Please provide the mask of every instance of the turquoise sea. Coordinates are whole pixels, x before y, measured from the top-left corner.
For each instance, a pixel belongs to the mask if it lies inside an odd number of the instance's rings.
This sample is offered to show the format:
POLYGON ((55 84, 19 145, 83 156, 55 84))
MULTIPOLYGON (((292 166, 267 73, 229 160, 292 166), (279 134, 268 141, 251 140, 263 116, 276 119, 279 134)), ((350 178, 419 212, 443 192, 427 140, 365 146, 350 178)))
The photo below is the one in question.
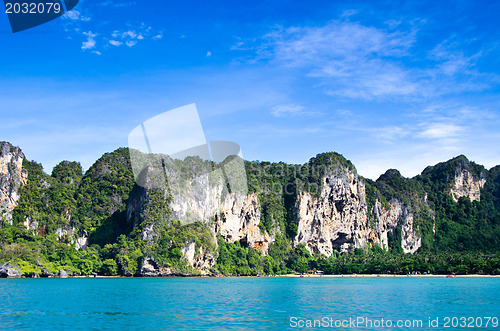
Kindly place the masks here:
POLYGON ((156 330, 281 330, 285 329, 388 330, 500 330, 500 278, 459 277, 453 278, 416 277, 288 278, 111 278, 49 279, 0 279, 0 330, 78 330, 135 330, 139 329, 156 330))

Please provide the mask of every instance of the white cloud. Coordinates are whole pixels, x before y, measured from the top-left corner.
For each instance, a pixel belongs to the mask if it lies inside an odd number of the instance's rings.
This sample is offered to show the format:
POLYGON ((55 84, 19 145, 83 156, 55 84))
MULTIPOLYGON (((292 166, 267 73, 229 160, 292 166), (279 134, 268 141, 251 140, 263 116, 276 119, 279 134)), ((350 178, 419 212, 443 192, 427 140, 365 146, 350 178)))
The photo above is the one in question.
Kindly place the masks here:
POLYGON ((109 0, 105 1, 102 1, 98 4, 101 6, 109 6, 113 5, 113 2, 109 0))
POLYGON ((124 38, 129 37, 133 39, 137 37, 137 33, 134 31, 130 30, 125 32, 124 31, 123 36, 124 38))
MULTIPOLYGON (((67 18, 64 23, 65 27, 64 30, 69 34, 68 38, 72 39, 76 36, 84 37, 81 48, 85 50, 89 49, 93 49, 98 52, 103 53, 110 45, 115 46, 119 46, 123 44, 132 47, 143 41, 161 39, 163 32, 143 23, 134 24, 128 23, 126 29, 112 29, 106 28, 106 25, 99 26, 99 33, 85 32, 82 31, 89 31, 89 29, 84 27, 88 24, 87 21, 91 19, 84 16, 78 11, 73 10, 66 14, 67 18)), ((113 2, 108 2, 107 6, 116 6, 113 2)))
POLYGON ((288 115, 296 115, 303 114, 304 112, 304 107, 299 105, 291 104, 287 105, 278 105, 272 108, 271 114, 276 117, 282 117, 288 115))
POLYGON ((73 20, 90 21, 91 19, 90 17, 84 16, 78 11, 76 10, 67 11, 64 17, 73 20))
POLYGON ((267 124, 263 124, 258 126, 251 129, 243 129, 244 132, 256 133, 263 136, 267 136, 274 137, 277 135, 284 137, 294 137, 303 136, 309 134, 316 134, 324 132, 324 128, 316 126, 306 126, 298 128, 293 128, 285 126, 279 126, 267 124))
POLYGON ((276 57, 293 65, 309 64, 313 60, 320 60, 322 65, 326 62, 336 62, 340 60, 346 60, 350 58, 360 60, 373 58, 377 56, 401 56, 408 53, 415 40, 414 33, 393 32, 389 33, 375 28, 349 22, 336 21, 322 27, 294 27, 286 29, 280 29, 270 33, 265 36, 270 42, 276 57))
POLYGON ((96 38, 97 34, 93 34, 90 30, 89 32, 83 32, 83 34, 87 36, 87 40, 83 42, 81 47, 83 50, 95 48, 96 42, 94 38, 95 36, 96 38))
POLYGON ((345 11, 341 20, 332 21, 323 26, 287 27, 277 27, 259 39, 244 41, 240 39, 232 46, 231 50, 255 52, 251 62, 268 61, 275 65, 292 69, 319 80, 326 94, 334 96, 355 99, 374 100, 416 100, 466 91, 484 90, 495 80, 500 81, 496 75, 479 73, 476 68, 476 63, 482 55, 481 51, 466 56, 459 48, 464 46, 452 41, 446 41, 429 51, 427 61, 422 66, 422 57, 413 53, 417 38, 418 29, 415 24, 420 22, 406 24, 394 20, 385 22, 389 27, 384 26, 378 28, 347 20, 357 11, 345 11))
POLYGON ((67 12, 66 15, 67 18, 75 20, 79 19, 80 12, 75 10, 74 10, 67 12))
POLYGON ((444 75, 450 76, 468 69, 471 64, 471 58, 466 58, 463 53, 459 52, 454 52, 450 50, 446 43, 442 43, 429 52, 430 58, 438 62, 438 67, 444 75))
POLYGON ((99 51, 92 51, 92 53, 99 55, 103 54, 99 51))
POLYGON ((161 38, 161 34, 154 35, 153 27, 147 26, 142 22, 136 29, 129 29, 125 31, 115 30, 110 35, 112 39, 107 40, 111 45, 115 46, 119 46, 123 44, 127 45, 128 47, 132 47, 138 44, 140 41, 148 39, 157 39, 161 38))
POLYGON ((206 57, 211 57, 212 56, 212 52, 208 51, 206 54, 206 57))
POLYGON ((343 18, 348 18, 355 15, 360 11, 357 10, 347 10, 343 11, 343 12, 341 16, 343 18))
POLYGON ((99 3, 100 6, 107 7, 116 7, 114 8, 123 7, 127 7, 135 5, 136 3, 135 1, 123 2, 114 2, 110 0, 106 0, 108 1, 103 1, 99 3))
MULTIPOLYGON (((267 42, 257 51, 261 56, 270 57, 276 62, 283 65, 298 68, 307 68, 310 76, 319 78, 328 82, 328 94, 367 99, 395 95, 409 95, 415 93, 418 86, 412 79, 410 73, 390 59, 407 55, 415 40, 415 32, 389 32, 355 23, 343 21, 335 21, 322 27, 293 27, 285 29, 279 28, 263 37, 267 42)), ((232 49, 243 47, 241 42, 232 49)), ((356 13, 346 13, 347 17, 356 13)))
POLYGON ((432 123, 425 126, 423 131, 418 135, 423 138, 433 139, 454 138, 460 135, 464 128, 460 126, 454 124, 442 123, 432 123))
POLYGON ((391 19, 384 22, 384 23, 390 27, 391 28, 395 28, 401 24, 402 22, 403 21, 391 19))
POLYGON ((398 139, 400 139, 406 137, 410 135, 410 130, 406 128, 399 126, 386 126, 388 127, 375 128, 371 130, 374 136, 379 139, 383 142, 392 142, 398 139))
POLYGON ((346 117, 350 117, 353 116, 353 112, 349 110, 343 109, 338 109, 336 112, 336 114, 342 116, 346 117))

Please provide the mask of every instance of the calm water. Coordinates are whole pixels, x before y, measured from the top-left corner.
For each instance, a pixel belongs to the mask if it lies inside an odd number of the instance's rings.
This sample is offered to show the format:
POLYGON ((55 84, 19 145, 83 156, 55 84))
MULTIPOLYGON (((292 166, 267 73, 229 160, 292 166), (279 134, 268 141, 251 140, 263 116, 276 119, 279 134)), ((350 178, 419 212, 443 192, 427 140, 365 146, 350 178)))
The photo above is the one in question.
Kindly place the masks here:
POLYGON ((270 330, 297 329, 308 320, 327 320, 315 329, 357 330, 392 330, 396 329, 447 330, 500 330, 500 326, 484 328, 486 317, 500 318, 500 278, 360 278, 139 278, 75 279, 0 279, 0 329, 25 330, 55 329, 134 330, 138 329, 161 330, 247 330, 266 329, 270 330), (451 319, 448 328, 444 327, 445 317, 474 317, 474 323, 481 321, 477 317, 483 317, 483 327, 453 327, 451 319), (393 327, 381 327, 347 324, 349 318, 356 320, 360 318, 369 319, 372 323, 393 322, 393 327), (422 320, 422 327, 397 328, 395 324, 399 320, 422 320), (428 327, 429 319, 438 321, 438 327, 428 327))

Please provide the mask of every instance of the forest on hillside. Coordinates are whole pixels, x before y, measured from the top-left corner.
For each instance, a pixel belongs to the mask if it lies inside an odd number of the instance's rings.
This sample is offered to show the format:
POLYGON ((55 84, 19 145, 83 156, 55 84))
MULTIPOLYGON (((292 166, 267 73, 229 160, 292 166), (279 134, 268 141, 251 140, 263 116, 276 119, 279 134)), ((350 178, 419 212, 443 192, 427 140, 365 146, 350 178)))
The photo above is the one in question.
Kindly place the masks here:
POLYGON ((126 204, 131 194, 137 189, 131 167, 128 149, 122 148, 103 156, 83 174, 80 163, 63 161, 48 176, 37 162, 24 160, 23 167, 28 174, 28 182, 21 189, 19 203, 13 212, 12 225, 3 218, 0 230, 0 260, 18 267, 22 275, 34 277, 56 275, 61 269, 71 275, 116 275, 129 276, 140 275, 141 263, 147 258, 179 275, 197 275, 201 273, 188 264, 181 251, 188 240, 216 256, 216 263, 210 270, 211 275, 264 275, 302 273, 312 270, 331 274, 376 273, 406 274, 411 273, 500 274, 500 165, 489 170, 468 160, 463 156, 427 168, 415 178, 405 178, 396 170, 389 170, 375 181, 362 179, 366 188, 366 198, 370 218, 376 199, 386 205, 395 196, 414 210, 422 245, 416 254, 404 254, 401 245, 401 229, 397 229, 389 238, 389 249, 385 250, 375 244, 342 252, 336 251, 330 256, 310 253, 303 244, 291 245, 297 231, 295 202, 299 191, 308 190, 317 195, 321 187, 324 173, 332 163, 355 169, 353 164, 337 153, 319 154, 304 165, 250 161, 245 162, 249 192, 258 194, 260 205, 260 231, 276 234, 267 256, 241 242, 226 242, 219 234, 215 243, 207 222, 200 222, 184 225, 175 220, 169 220, 170 210, 163 200, 159 201, 160 210, 144 210, 144 219, 157 218, 155 224, 158 235, 153 241, 142 240, 141 234, 147 223, 135 224, 127 221, 126 204), (454 201, 449 191, 457 168, 465 168, 478 178, 485 178, 480 201, 471 201, 467 196, 454 201), (79 232, 88 234, 88 246, 77 250, 73 236, 79 232), (67 229, 67 233, 57 233, 58 229, 67 229), (267 187, 281 187, 277 191, 267 187))

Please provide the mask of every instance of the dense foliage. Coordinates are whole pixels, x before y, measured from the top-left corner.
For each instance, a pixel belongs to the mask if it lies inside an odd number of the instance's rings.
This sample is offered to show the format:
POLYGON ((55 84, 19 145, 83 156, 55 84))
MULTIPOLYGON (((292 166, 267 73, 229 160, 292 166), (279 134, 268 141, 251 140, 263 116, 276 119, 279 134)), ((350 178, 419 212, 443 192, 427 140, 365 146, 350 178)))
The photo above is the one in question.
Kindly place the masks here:
MULTIPOLYGON (((128 149, 122 148, 102 156, 84 175, 79 163, 64 161, 56 166, 50 176, 44 172, 42 166, 35 162, 24 161, 23 166, 28 175, 28 183, 21 188, 19 205, 14 209, 12 226, 4 221, 0 231, 0 261, 10 261, 18 264, 24 275, 55 274, 61 269, 73 274, 138 275, 142 261, 147 258, 162 266, 183 274, 197 274, 196 270, 189 266, 183 253, 194 243, 195 254, 210 254, 218 260, 211 272, 229 275, 248 275, 301 273, 320 270, 326 274, 367 273, 407 274, 412 272, 429 273, 471 273, 500 274, 498 251, 500 244, 500 166, 487 170, 461 156, 449 161, 425 169, 422 174, 413 178, 405 178, 396 170, 389 170, 377 180, 361 179, 365 186, 370 226, 375 227, 374 207, 378 203, 388 211, 395 198, 413 210, 416 228, 422 239, 422 246, 417 254, 403 254, 401 246, 401 224, 389 236, 389 251, 373 246, 344 253, 336 252, 330 257, 310 254, 303 244, 292 247, 291 242, 297 233, 296 204, 298 194, 304 190, 318 197, 324 184, 324 176, 339 171, 355 170, 353 165, 339 154, 333 153, 320 154, 303 165, 263 162, 245 162, 249 192, 258 194, 261 211, 260 229, 276 238, 265 255, 241 242, 228 243, 220 235, 215 242, 211 224, 198 222, 183 226, 179 221, 170 221, 169 197, 161 189, 145 191, 135 184, 128 149), (456 173, 464 169, 470 171, 474 177, 486 180, 479 202, 464 197, 454 202, 450 192, 456 173), (127 202, 130 196, 143 194, 144 199, 140 215, 127 215, 127 202), (83 234, 89 237, 89 245, 79 250, 74 239, 83 234)), ((193 158, 185 164, 174 161, 178 167, 187 167, 183 174, 187 176, 194 163, 198 170, 208 164, 193 158)))
POLYGON ((433 210, 435 218, 435 235, 431 244, 430 238, 432 234, 429 228, 423 233, 425 243, 424 250, 438 252, 442 251, 461 252, 476 251, 493 252, 497 253, 500 246, 500 207, 499 176, 498 167, 494 168, 489 172, 483 167, 469 161, 462 155, 447 162, 441 163, 433 167, 426 168, 421 175, 417 176, 414 181, 420 184, 428 195, 428 206, 433 210), (481 201, 472 201, 466 197, 461 198, 455 203, 450 193, 452 182, 457 172, 463 169, 471 172, 477 179, 486 179, 485 185, 481 192, 481 201))

